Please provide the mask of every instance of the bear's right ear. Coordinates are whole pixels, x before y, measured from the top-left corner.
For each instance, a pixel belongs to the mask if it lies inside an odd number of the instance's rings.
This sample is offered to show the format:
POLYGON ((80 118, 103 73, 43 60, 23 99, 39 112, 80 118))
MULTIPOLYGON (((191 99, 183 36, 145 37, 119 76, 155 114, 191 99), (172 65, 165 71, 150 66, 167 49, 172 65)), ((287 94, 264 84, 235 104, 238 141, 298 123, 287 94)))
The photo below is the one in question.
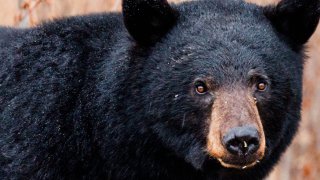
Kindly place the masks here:
POLYGON ((276 30, 285 37, 294 48, 301 47, 305 43, 306 43, 311 36, 314 32, 316 28, 319 21, 320 13, 320 0, 282 0, 278 5, 270 7, 265 8, 265 14, 272 23, 276 30))
POLYGON ((178 14, 174 9, 172 9, 166 0, 123 0, 123 5, 122 3, 124 22, 126 27, 131 36, 136 40, 138 44, 146 45, 154 43, 167 33, 174 24, 175 24, 178 14))

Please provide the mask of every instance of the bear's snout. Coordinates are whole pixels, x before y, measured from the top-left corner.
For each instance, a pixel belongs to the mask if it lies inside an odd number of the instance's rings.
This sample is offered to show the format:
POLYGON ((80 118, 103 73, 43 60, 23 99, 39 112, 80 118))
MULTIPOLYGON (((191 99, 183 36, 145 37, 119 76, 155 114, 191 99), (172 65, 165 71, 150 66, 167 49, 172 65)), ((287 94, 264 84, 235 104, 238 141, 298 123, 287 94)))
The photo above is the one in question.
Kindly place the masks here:
POLYGON ((207 139, 207 151, 210 156, 220 161, 221 165, 228 168, 244 168, 253 166, 263 158, 265 153, 265 137, 262 123, 254 97, 251 96, 250 91, 243 89, 232 91, 221 91, 216 93, 217 97, 213 105, 210 121, 209 133, 207 139))

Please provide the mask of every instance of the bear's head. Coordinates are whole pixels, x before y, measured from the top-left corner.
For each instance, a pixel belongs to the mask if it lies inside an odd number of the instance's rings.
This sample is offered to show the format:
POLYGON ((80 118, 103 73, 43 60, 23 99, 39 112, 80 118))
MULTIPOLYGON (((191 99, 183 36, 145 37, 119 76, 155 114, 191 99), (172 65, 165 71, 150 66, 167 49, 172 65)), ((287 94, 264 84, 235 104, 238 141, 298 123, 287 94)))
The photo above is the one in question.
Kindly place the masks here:
POLYGON ((126 28, 134 40, 133 48, 143 51, 142 55, 133 59, 133 66, 139 67, 133 76, 137 81, 137 90, 134 94, 143 105, 143 120, 158 138, 161 144, 198 169, 202 169, 206 163, 213 162, 227 168, 241 169, 258 166, 268 161, 276 162, 280 155, 290 143, 296 131, 300 118, 304 45, 316 29, 320 13, 319 0, 283 0, 277 6, 261 7, 240 1, 214 0, 204 0, 193 2, 188 2, 171 7, 166 0, 123 0, 123 12, 126 28))

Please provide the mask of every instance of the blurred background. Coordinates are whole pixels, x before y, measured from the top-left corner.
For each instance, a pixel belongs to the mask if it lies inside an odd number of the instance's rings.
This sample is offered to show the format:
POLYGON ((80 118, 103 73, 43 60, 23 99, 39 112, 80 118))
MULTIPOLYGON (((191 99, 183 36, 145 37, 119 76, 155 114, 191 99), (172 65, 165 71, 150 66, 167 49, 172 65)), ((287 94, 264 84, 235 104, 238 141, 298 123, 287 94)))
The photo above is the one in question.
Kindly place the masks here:
MULTIPOLYGON (((320 180, 320 25, 308 44, 308 58, 305 63, 304 84, 304 95, 302 121, 298 135, 295 137, 294 142, 282 158, 280 162, 268 178, 268 180, 298 180, 302 179, 307 180, 320 180)), ((0 25, 23 28, 37 25, 38 23, 66 16, 71 16, 83 14, 111 11, 119 11, 121 8, 121 0, 0 0, 0 25)), ((276 3, 280 0, 246 0, 249 2, 258 4, 263 6, 276 3)), ((168 0, 175 3, 181 2, 184 0, 168 0)))

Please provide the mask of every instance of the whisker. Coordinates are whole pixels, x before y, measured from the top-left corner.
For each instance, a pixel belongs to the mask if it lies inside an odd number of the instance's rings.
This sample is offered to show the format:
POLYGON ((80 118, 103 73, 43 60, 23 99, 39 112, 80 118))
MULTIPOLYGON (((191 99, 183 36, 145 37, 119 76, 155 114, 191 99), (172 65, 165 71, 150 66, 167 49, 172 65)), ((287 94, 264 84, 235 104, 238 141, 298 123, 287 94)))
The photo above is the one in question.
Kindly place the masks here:
POLYGON ((182 128, 184 128, 186 117, 186 113, 184 113, 182 124, 182 128))

